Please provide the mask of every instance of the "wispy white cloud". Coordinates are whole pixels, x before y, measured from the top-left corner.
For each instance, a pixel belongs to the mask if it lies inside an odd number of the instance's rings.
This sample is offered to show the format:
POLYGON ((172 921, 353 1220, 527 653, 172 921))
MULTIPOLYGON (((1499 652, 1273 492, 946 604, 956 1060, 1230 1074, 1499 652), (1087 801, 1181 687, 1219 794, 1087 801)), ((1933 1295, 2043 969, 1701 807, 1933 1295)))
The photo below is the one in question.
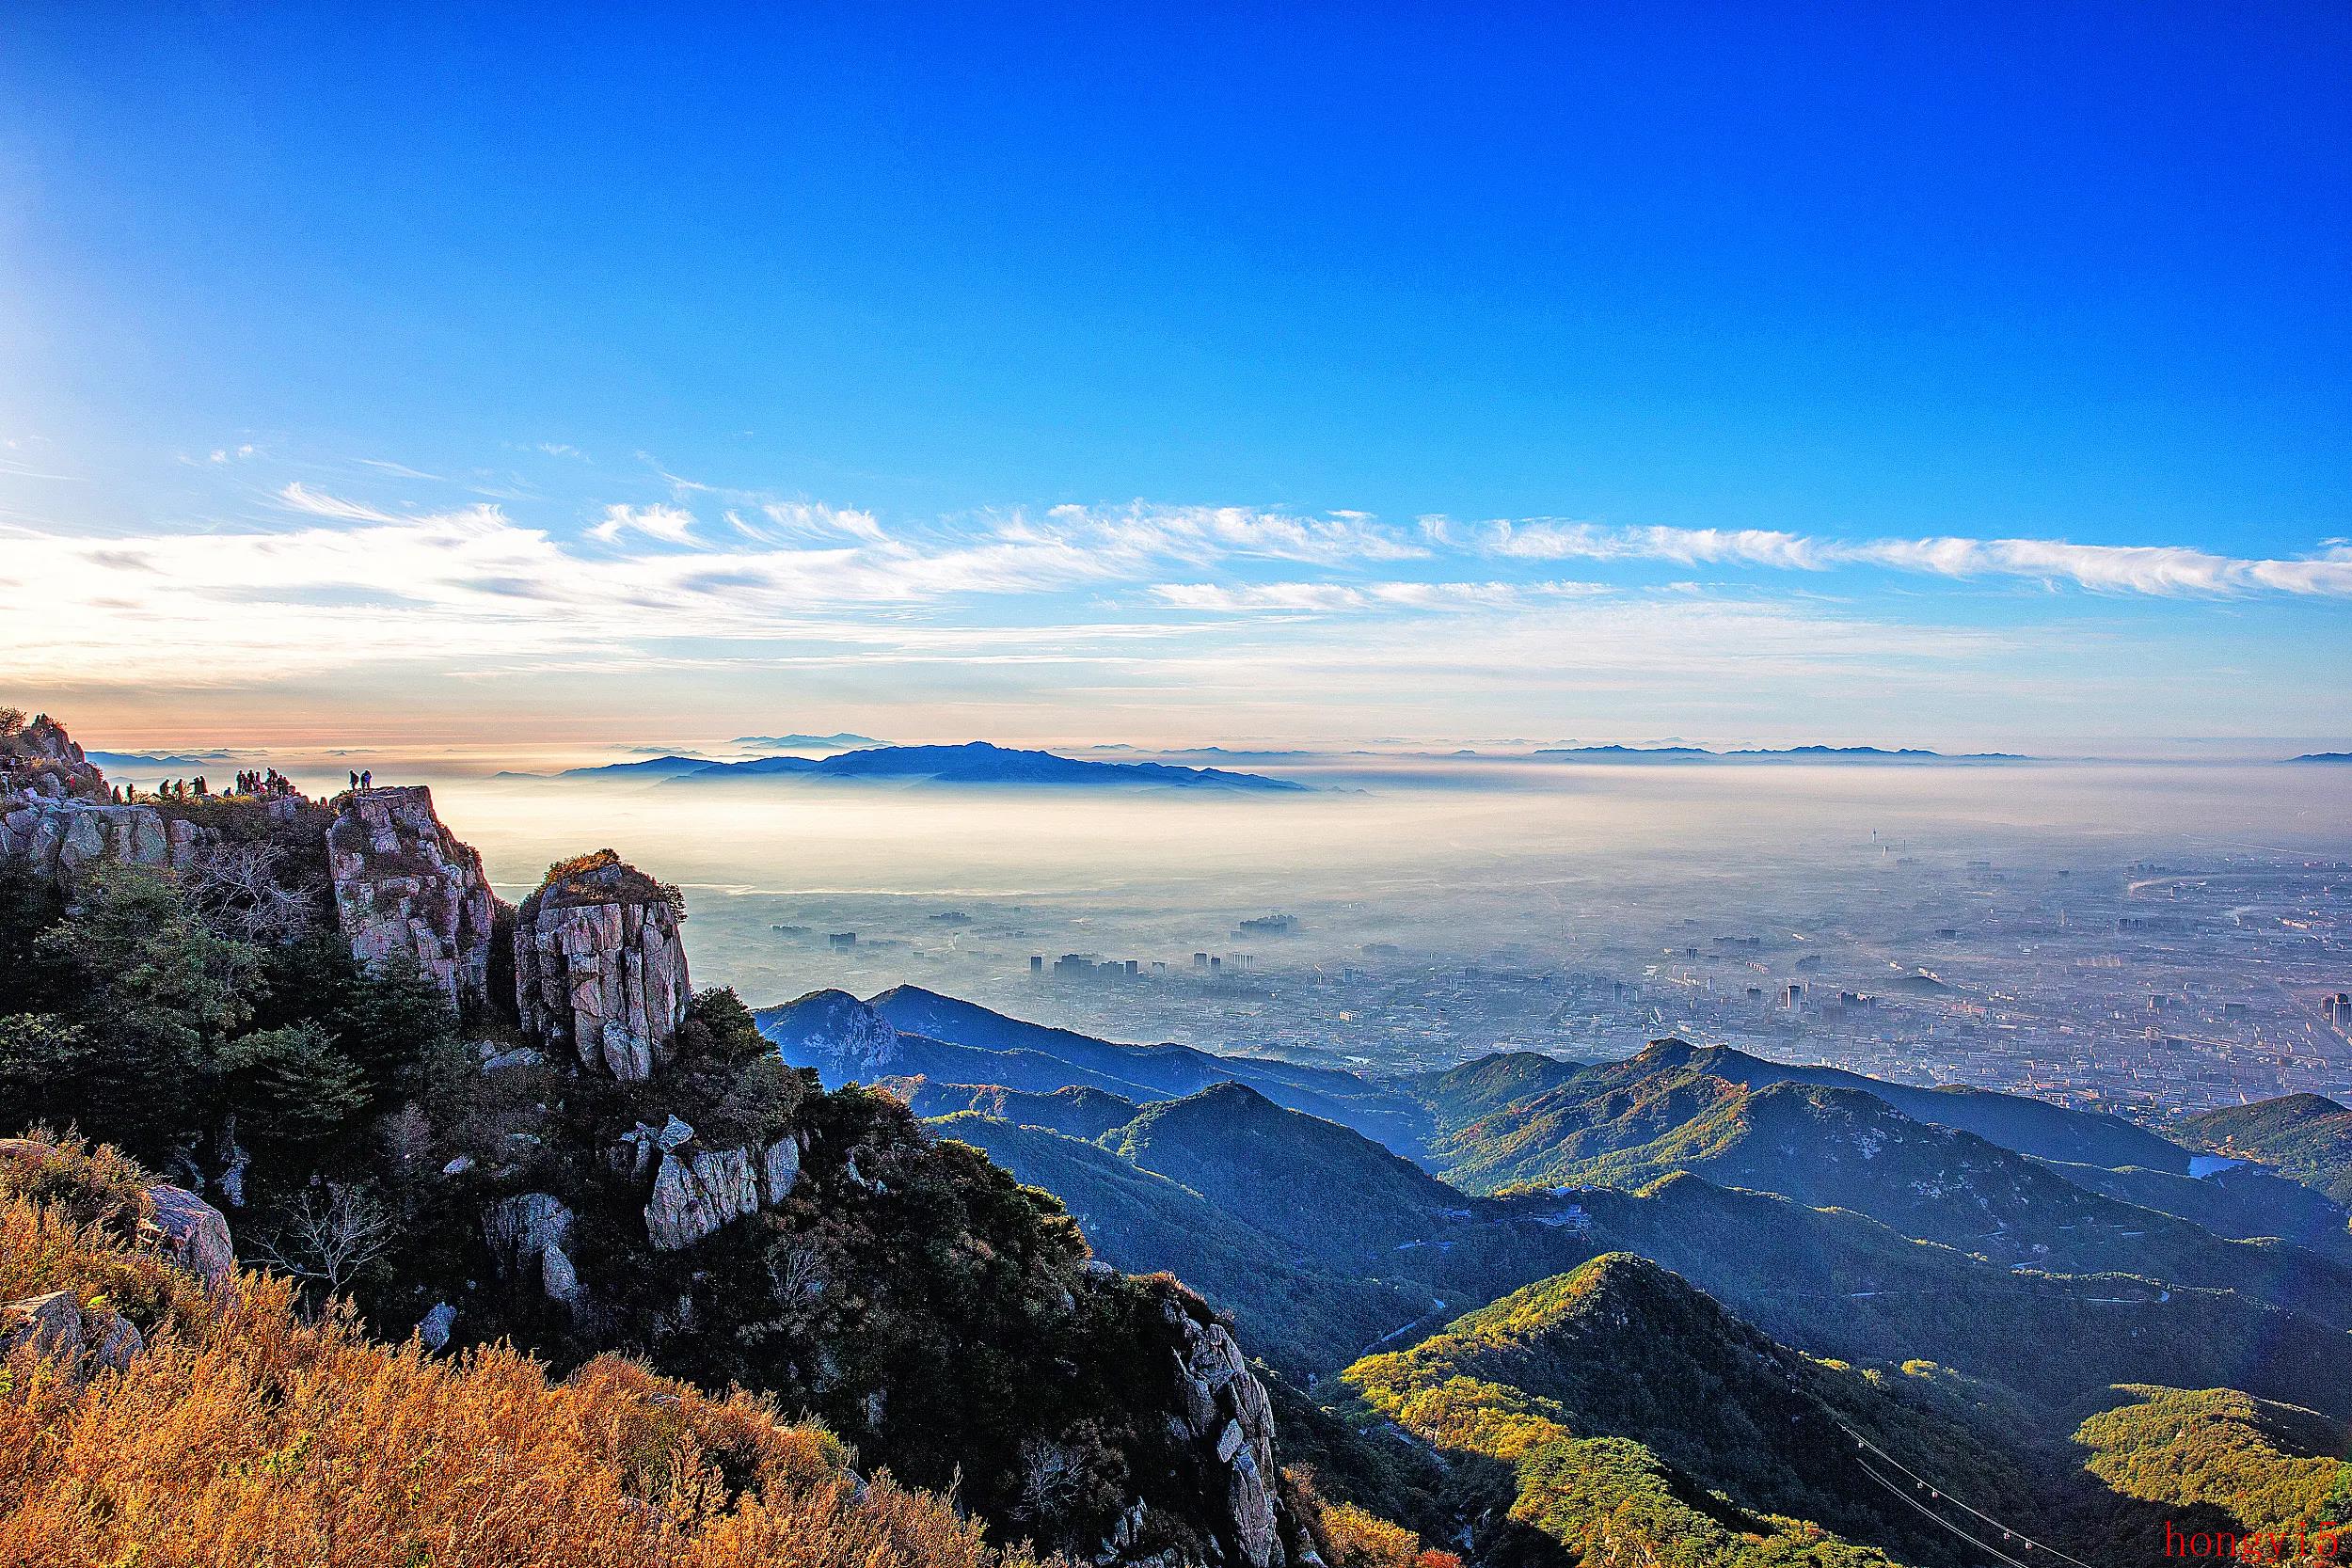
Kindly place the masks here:
POLYGON ((1542 600, 1596 595, 1611 592, 1603 585, 1589 582, 1549 581, 1530 583, 1386 581, 1357 585, 1322 582, 1289 581, 1259 584, 1157 584, 1150 592, 1158 602, 1177 609, 1225 613, 1264 611, 1315 613, 1381 610, 1466 611, 1514 608, 1542 600))
POLYGON ((278 492, 278 499, 291 509, 316 516, 351 521, 394 524, 398 519, 380 510, 310 488, 299 482, 291 482, 278 492))
POLYGON ((1053 508, 1039 524, 1016 517, 1002 528, 1006 538, 1024 541, 1057 539, 1104 551, 1120 560, 1176 558, 1206 562, 1232 558, 1289 561, 1336 566, 1422 559, 1431 550, 1362 513, 1343 511, 1313 516, 1242 507, 1165 506, 1137 501, 1113 508, 1065 505, 1053 508))
POLYGON ((358 460, 362 466, 399 477, 427 481, 441 482, 442 476, 422 470, 396 462, 381 459, 362 458, 358 460))
POLYGON ((634 533, 666 544, 686 546, 699 546, 700 542, 695 536, 696 517, 680 508, 659 503, 638 507, 615 503, 605 507, 603 520, 587 530, 588 537, 605 545, 614 543, 626 533, 634 533))
POLYGON ((769 502, 758 508, 770 529, 765 533, 730 513, 739 531, 754 537, 834 540, 845 537, 882 544, 887 536, 876 517, 868 512, 803 501, 769 502))
POLYGON ((1482 524, 1478 546, 1492 556, 1535 560, 1653 561, 1685 564, 1729 564, 1817 572, 1855 565, 1957 578, 2001 577, 2070 584, 2095 592, 2167 596, 2244 594, 2268 591, 2312 595, 2352 596, 2352 550, 2334 543, 2310 556, 2291 559, 2239 558, 2182 546, 2082 545, 2060 540, 1937 537, 1844 541, 1775 531, 1648 527, 1622 528, 1540 519, 1482 524))
POLYGON ((1082 702, 1096 688, 1214 707, 1240 690, 1295 705, 1452 705, 1465 693, 1504 714, 1520 699, 1572 707, 1567 693, 1613 693, 1627 703, 1785 702, 1788 690, 1868 692, 1872 682, 1944 683, 1947 693, 2040 661, 2044 680, 2063 687, 2074 671, 2049 672, 2066 628, 2038 624, 2034 638, 1937 624, 1929 595, 1906 595, 1872 614, 1858 598, 1701 584, 1737 566, 1814 583, 1821 573, 1869 567, 1926 579, 2007 577, 2149 595, 2352 594, 2352 546, 2330 540, 2298 560, 2245 560, 2198 551, 1966 538, 1847 541, 1773 531, 1607 528, 1553 519, 1470 525, 1433 517, 1401 530, 1360 513, 1120 503, 903 520, 816 501, 690 485, 579 511, 538 499, 413 513, 323 489, 316 478, 286 483, 253 522, 86 531, 32 519, 0 524, 0 682, 150 688, 159 682, 252 688, 299 677, 424 692, 416 672, 474 682, 577 680, 595 670, 631 679, 740 680, 785 670, 928 692, 986 686, 1041 703, 1082 702), (1587 560, 1609 584, 1574 580, 1554 562, 1587 560), (1603 570, 1618 561, 1700 568, 1652 574, 1603 570))

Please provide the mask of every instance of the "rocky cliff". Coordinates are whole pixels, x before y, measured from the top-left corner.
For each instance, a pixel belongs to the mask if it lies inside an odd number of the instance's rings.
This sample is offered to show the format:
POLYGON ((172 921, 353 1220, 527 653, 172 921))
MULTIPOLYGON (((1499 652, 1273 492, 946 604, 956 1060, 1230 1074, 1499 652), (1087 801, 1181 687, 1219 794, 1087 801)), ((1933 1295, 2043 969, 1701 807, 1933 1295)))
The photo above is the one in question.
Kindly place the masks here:
POLYGON ((730 1223, 784 1201, 798 1180, 802 1152, 797 1137, 789 1133, 764 1144, 715 1148, 697 1148, 694 1129, 673 1115, 660 1130, 641 1123, 613 1149, 613 1165, 638 1180, 651 1175, 651 1189, 643 1212, 649 1243, 659 1250, 673 1251, 691 1245, 730 1223))
POLYGON ((26 721, 20 710, 0 708, 0 798, 22 795, 56 800, 108 800, 110 793, 102 772, 57 722, 44 714, 26 721))
POLYGON ((207 835, 193 822, 167 816, 151 806, 103 804, 77 797, 20 796, 0 800, 0 858, 22 863, 38 875, 66 883, 86 865, 105 860, 185 871, 194 862, 207 835))
MULTIPOLYGON (((272 1051, 232 1125, 257 1174, 238 1219, 251 1247, 435 1352, 506 1338, 563 1367, 619 1347, 711 1388, 739 1385, 816 1414, 894 1477, 947 1488, 1002 1541, 1032 1539, 1104 1565, 1315 1568, 1276 1456, 1267 1398, 1222 1317, 1173 1279, 1129 1277, 1096 1260, 1062 1206, 964 1145, 933 1137, 895 1099, 852 1088, 826 1094, 814 1074, 787 1065, 731 992, 691 993, 677 894, 605 851, 559 864, 512 918, 517 1031, 501 1026, 493 931, 502 923, 477 854, 444 828, 425 789, 387 787, 319 803, 199 797, 154 812, 53 790, 15 798, 46 865, 113 856, 213 876, 206 858, 174 861, 173 818, 194 818, 195 847, 255 847, 257 873, 331 890, 342 935, 363 963, 410 958, 472 1019, 461 1037, 410 1025, 374 1041, 373 1014, 343 1026, 378 1054, 342 1056, 343 971, 277 933, 243 936, 287 1024, 244 1035, 272 1051), (331 1142, 297 1121, 318 1102, 317 1084, 356 1101, 331 1142)), ((149 1318, 107 1318, 46 1278, 23 1282, 0 1307, 0 1340, 88 1367, 133 1359, 149 1318)), ((167 1264, 185 1304, 232 1282, 234 1261, 222 1215, 186 1190, 140 1186, 125 1244, 167 1264)), ((860 1066, 889 1058, 901 1037, 852 1001, 860 1066)), ((65 1084, 53 1098, 64 1118, 114 1112, 65 1084)), ((153 1140, 166 1150, 213 1132, 193 1121, 153 1140)), ((198 916, 222 929, 221 904, 201 902, 198 916)), ((103 998, 74 1016, 93 1028, 103 998)))
POLYGON ((340 811, 326 832, 326 852, 339 922, 356 958, 371 966, 404 954, 441 988, 453 1006, 470 1011, 489 1003, 490 955, 498 907, 475 849, 459 842, 438 819, 425 786, 398 786, 353 792, 342 798, 340 811))
POLYGON ((586 1067, 625 1082, 647 1082, 670 1053, 691 994, 678 928, 684 906, 675 890, 656 882, 606 850, 552 867, 545 883, 520 907, 514 939, 517 1001, 524 1031, 548 1046, 566 1048, 586 1067))
POLYGON ((56 722, 44 715, 24 723, 15 710, 0 710, 0 859, 24 864, 38 875, 65 886, 84 867, 105 859, 182 871, 191 865, 207 835, 192 822, 169 817, 152 806, 117 803, 100 769, 56 722))

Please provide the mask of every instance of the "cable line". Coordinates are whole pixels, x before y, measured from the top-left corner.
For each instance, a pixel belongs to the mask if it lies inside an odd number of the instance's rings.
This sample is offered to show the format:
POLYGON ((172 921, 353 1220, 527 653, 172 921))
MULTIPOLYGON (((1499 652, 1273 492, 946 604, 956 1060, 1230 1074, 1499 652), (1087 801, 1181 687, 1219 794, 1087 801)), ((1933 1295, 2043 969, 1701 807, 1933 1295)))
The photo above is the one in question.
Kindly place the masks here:
POLYGON ((2013 1568, 2029 1568, 2028 1564, 1979 1540, 1921 1504, 1903 1488, 1881 1475, 1867 1464, 1857 1460, 1858 1467, 1891 1492, 1910 1507, 1939 1527, 2013 1568))
MULTIPOLYGON (((1947 1501, 1978 1519, 2003 1532, 2004 1538, 2023 1543, 2024 1547, 2041 1552, 2077 1568, 2090 1568, 2090 1564, 2038 1541, 1931 1484, 1861 1433, 1840 1420, 1836 1423, 1861 1448, 1875 1455, 1940 1501, 1947 1501)), ((1919 1508, 1953 1532, 1974 1542, 1974 1539, 1924 1508, 1919 1508)), ((1858 1459, 1857 1464, 1883 1484, 1889 1484, 1858 1459)), ((1921 1507, 1908 1494, 1895 1488, 1914 1507, 1921 1507)), ((1982 1543, 1975 1543, 1987 1550, 1996 1550, 1982 1543)), ((1996 1551, 2006 1560, 2017 1560, 1996 1551)))

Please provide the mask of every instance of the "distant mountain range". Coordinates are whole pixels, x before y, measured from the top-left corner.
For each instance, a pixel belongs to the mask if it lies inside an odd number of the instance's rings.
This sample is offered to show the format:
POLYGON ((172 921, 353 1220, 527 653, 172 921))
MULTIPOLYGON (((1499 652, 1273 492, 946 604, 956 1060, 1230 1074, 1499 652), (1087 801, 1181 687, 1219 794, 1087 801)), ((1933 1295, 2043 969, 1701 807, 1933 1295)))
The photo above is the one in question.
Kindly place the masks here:
POLYGON ((1206 768, 1189 768, 1152 762, 1099 762, 1068 757, 1047 752, 1012 749, 977 741, 960 745, 885 747, 842 752, 821 758, 775 756, 737 763, 715 763, 676 774, 675 782, 700 784, 726 780, 797 776, 825 781, 884 781, 967 785, 1155 788, 1303 793, 1309 785, 1267 776, 1206 768))
POLYGON ((869 736, 845 731, 827 736, 815 736, 797 733, 784 736, 737 736, 732 744, 748 747, 770 747, 785 750, 844 749, 882 746, 887 743, 869 736))
POLYGON ((156 752, 89 751, 85 752, 87 759, 103 768, 186 768, 217 766, 253 753, 211 750, 192 752, 156 752))
MULTIPOLYGON (((776 755, 732 762, 684 755, 665 755, 631 762, 566 769, 552 777, 570 780, 644 781, 706 784, 752 779, 799 778, 818 781, 940 784, 968 786, 1169 789, 1242 792, 1306 792, 1312 786, 1267 776, 1210 768, 1190 768, 1153 762, 1101 762, 973 742, 942 746, 880 746, 824 756, 776 755)), ((497 777, 511 779, 543 778, 548 775, 501 771, 497 777)))
POLYGON ((2352 752, 2332 752, 2307 753, 2289 759, 2295 763, 2312 764, 2352 764, 2352 752))
POLYGON ((2317 1191, 2251 1165, 2192 1180, 2189 1149, 2115 1117, 1987 1090, 1917 1087, 1667 1040, 1624 1062, 1589 1065, 1523 1053, 1487 1057, 1442 1072, 1376 1078, 1168 1046, 1128 1046, 1029 1022, 908 986, 863 1001, 833 990, 755 1015, 786 1060, 833 1082, 879 1083, 1025 1180, 1057 1193, 1114 1263, 1204 1278, 1279 1366, 1326 1372, 1377 1338, 1406 1345, 1455 1311, 1617 1247, 1664 1262, 1770 1333, 1818 1354, 1889 1362, 1922 1356, 2058 1407, 2122 1381, 2232 1388, 2352 1415, 2352 1240, 2345 1210, 2317 1191))

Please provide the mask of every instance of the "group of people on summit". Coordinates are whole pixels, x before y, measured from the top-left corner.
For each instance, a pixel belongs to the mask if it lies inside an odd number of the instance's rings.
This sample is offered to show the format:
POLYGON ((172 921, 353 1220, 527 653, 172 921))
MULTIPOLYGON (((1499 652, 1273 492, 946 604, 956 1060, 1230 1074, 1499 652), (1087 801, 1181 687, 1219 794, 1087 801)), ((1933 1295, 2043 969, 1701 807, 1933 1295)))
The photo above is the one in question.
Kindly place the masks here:
MULTIPOLYGON (((238 771, 231 794, 268 798, 298 798, 301 793, 295 783, 274 768, 238 771)), ((192 778, 167 780, 159 784, 151 799, 170 800, 208 797, 211 792, 208 779, 202 774, 192 778)), ((139 795, 135 786, 115 785, 112 790, 114 804, 135 803, 139 795)), ((360 770, 350 772, 352 789, 372 788, 372 771, 360 770)))

